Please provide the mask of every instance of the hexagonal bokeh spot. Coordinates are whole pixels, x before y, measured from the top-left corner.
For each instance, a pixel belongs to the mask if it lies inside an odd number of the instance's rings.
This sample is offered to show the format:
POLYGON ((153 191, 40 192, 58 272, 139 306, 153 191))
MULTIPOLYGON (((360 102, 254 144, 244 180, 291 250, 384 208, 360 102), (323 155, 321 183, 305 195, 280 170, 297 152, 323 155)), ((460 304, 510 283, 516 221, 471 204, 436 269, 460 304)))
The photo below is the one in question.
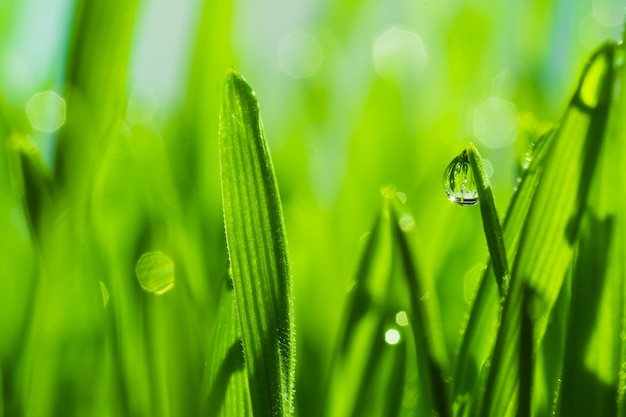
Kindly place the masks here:
POLYGON ((160 251, 144 253, 136 264, 136 274, 140 284, 144 290, 157 295, 163 294, 173 288, 175 283, 174 268, 174 262, 160 251))
POLYGON ((59 129, 65 123, 66 115, 66 101, 59 95, 51 90, 34 94, 30 99, 26 107, 26 113, 30 123, 33 128, 44 132, 53 132, 59 129))
POLYGON ((375 41, 373 47, 373 58, 375 70, 380 77, 391 79, 400 79, 404 77, 413 77, 424 70, 428 62, 428 55, 424 44, 419 34, 415 32, 396 27, 392 27, 380 35, 375 41))
POLYGON ((517 136, 519 120, 519 115, 514 104, 505 100, 495 97, 491 97, 484 101, 475 109, 474 116, 474 135, 487 146, 494 148, 506 146, 514 142, 517 136))

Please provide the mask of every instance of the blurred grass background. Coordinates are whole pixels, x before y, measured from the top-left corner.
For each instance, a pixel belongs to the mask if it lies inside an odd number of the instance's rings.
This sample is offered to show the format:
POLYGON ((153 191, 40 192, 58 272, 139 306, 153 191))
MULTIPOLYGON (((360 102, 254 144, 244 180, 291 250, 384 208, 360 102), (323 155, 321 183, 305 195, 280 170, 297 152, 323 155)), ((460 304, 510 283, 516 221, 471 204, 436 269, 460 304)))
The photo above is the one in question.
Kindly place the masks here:
POLYGON ((179 415, 191 412, 202 394, 191 389, 201 381, 211 344, 211 332, 226 269, 217 150, 217 123, 223 76, 229 66, 237 67, 257 92, 281 192, 295 287, 298 358, 296 400, 300 416, 316 415, 346 297, 356 271, 364 237, 380 209, 380 187, 394 183, 415 216, 413 234, 418 259, 427 276, 436 279, 447 341, 455 349, 476 282, 487 256, 478 208, 460 208, 448 202, 442 189, 442 170, 473 139, 493 169, 492 182, 499 211, 505 212, 528 144, 558 118, 584 59, 601 40, 619 38, 625 0, 543 1, 283 1, 112 1, 98 14, 92 1, 30 0, 0 3, 0 135, 8 150, 24 138, 32 140, 55 176, 68 165, 66 186, 81 203, 49 213, 47 223, 67 225, 62 233, 45 231, 42 245, 33 243, 7 151, 0 158, 0 371, 6 415, 77 415, 114 396, 118 403, 102 410, 130 410, 143 415, 179 415), (176 289, 158 297, 142 292, 133 271, 141 254, 152 249, 166 252, 176 264, 176 289), (67 124, 57 132, 43 132, 30 124, 25 110, 34 93, 51 90, 67 100, 67 124), (62 393, 84 394, 92 400, 73 401, 71 410, 54 399, 62 393), (70 144, 82 142, 65 161, 54 153, 64 139, 70 144), (105 285, 111 298, 103 309, 100 286, 105 285))

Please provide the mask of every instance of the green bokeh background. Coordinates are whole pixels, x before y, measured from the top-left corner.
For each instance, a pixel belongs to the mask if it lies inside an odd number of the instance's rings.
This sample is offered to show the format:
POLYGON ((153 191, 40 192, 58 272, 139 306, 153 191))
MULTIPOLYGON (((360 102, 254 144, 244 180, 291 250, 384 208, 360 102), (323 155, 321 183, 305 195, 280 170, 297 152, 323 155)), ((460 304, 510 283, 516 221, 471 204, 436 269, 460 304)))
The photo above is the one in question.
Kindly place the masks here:
MULTIPOLYGON (((29 0, 0 2, 0 137, 5 144, 0 161, 0 372, 7 417, 13 409, 33 415, 81 414, 100 402, 103 415, 119 406, 107 404, 111 397, 154 415, 190 415, 201 397, 200 386, 211 345, 211 333, 226 266, 219 185, 217 124, 223 74, 230 65, 238 68, 257 93, 281 193, 294 280, 297 333, 297 406, 300 416, 315 415, 343 311, 365 237, 380 208, 381 188, 393 184, 414 216, 413 238, 418 262, 427 277, 436 281, 448 344, 455 350, 475 285, 487 257, 478 207, 462 208, 448 202, 442 189, 442 171, 471 139, 493 167, 492 183, 500 214, 507 208, 527 145, 558 119, 586 56, 601 40, 618 38, 626 1, 353 1, 189 1, 147 0, 139 2, 130 32, 130 59, 125 67, 88 61, 78 70, 88 74, 116 74, 127 79, 128 111, 94 178, 74 175, 69 183, 85 185, 95 196, 91 206, 73 205, 63 217, 56 212, 49 221, 70 224, 68 233, 47 235, 43 249, 33 243, 19 196, 19 182, 11 170, 10 139, 28 134, 54 172, 57 135, 31 129, 25 109, 32 94, 51 89, 66 97, 72 89, 65 83, 76 4, 60 0, 29 0), (158 249, 171 256, 176 266, 176 289, 159 297, 143 292, 135 276, 135 264, 143 252, 158 249), (515 141, 492 148, 477 133, 479 117, 484 117, 487 132, 508 132, 515 141), (64 393, 79 399, 67 410, 54 399, 64 393), (100 281, 106 284, 111 299, 103 309, 100 297, 100 281), (482 113, 488 103, 497 105, 492 113, 482 113)), ((108 42, 108 31, 119 31, 115 17, 101 25, 102 38, 90 39, 84 48, 94 54, 108 42)), ((98 115, 72 122, 73 128, 89 131, 98 115)), ((107 84, 94 89, 106 94, 107 84)), ((74 108, 68 104, 68 122, 74 108)))

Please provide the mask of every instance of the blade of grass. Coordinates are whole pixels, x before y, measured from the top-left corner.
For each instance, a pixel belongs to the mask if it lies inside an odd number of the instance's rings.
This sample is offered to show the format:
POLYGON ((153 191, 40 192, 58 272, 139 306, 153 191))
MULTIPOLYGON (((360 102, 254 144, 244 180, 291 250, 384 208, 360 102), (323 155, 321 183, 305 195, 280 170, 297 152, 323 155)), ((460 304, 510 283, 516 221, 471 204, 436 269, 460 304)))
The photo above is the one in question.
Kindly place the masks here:
MULTIPOLYGON (((586 216, 582 225, 572 276, 572 295, 563 368, 560 410, 563 415, 618 415, 618 404, 615 400, 618 391, 620 374, 621 326, 625 297, 623 252, 624 248, 624 221, 623 198, 614 192, 625 185, 620 165, 614 162, 624 154, 624 128, 623 115, 626 108, 626 96, 621 89, 612 104, 606 138, 602 144, 598 170, 593 175, 586 216)), ((622 65, 616 65, 616 82, 623 82, 626 74, 622 65)), ((624 46, 620 45, 616 51, 616 64, 624 54, 624 46)))
MULTIPOLYGON (((492 351, 498 327, 501 304, 499 300, 493 266, 490 261, 481 278, 477 293, 473 303, 468 322, 463 331, 464 336, 458 353, 452 392, 452 399, 456 406, 468 412, 472 409, 476 411, 478 407, 472 405, 474 400, 479 398, 482 387, 478 380, 482 369, 492 351)), ((522 173, 518 187, 509 205, 503 224, 503 237, 505 245, 507 259, 513 259, 517 250, 520 234, 538 182, 542 172, 542 166, 547 146, 552 137, 553 129, 542 135, 536 142, 534 155, 527 169, 522 173)))
MULTIPOLYGON (((411 317, 409 321, 411 323, 415 346, 421 387, 423 392, 422 396, 426 401, 430 401, 431 410, 441 417, 450 416, 450 409, 447 388, 444 382, 447 365, 447 354, 444 343, 437 337, 441 335, 439 324, 429 311, 425 303, 435 301, 423 301, 427 293, 413 256, 406 233, 400 228, 399 217, 393 209, 391 213, 392 221, 392 231, 403 269, 403 274, 406 279, 411 309, 411 317)), ((428 299, 436 300, 435 294, 429 294, 428 299)))
POLYGON ((505 297, 508 290, 509 269, 501 227, 494 201, 490 183, 482 162, 482 158, 474 144, 470 142, 466 148, 467 156, 475 178, 478 189, 479 204, 481 212, 482 221, 492 265, 495 273, 496 280, 501 298, 505 297))
MULTIPOLYGON (((622 33, 622 39, 616 51, 616 83, 622 86, 616 98, 616 102, 612 115, 612 134, 611 148, 604 153, 611 167, 616 170, 612 172, 613 176, 609 188, 605 188, 605 196, 612 205, 614 220, 613 242, 612 246, 613 252, 610 257, 609 274, 610 280, 621 283, 621 291, 615 291, 613 295, 613 306, 621 309, 613 314, 621 314, 621 320, 619 370, 617 377, 617 415, 621 417, 626 416, 626 337, 626 287, 625 281, 626 273, 626 267, 623 261, 623 255, 626 251, 626 214, 624 210, 626 199, 623 194, 615 191, 626 188, 626 176, 620 165, 614 163, 616 159, 620 161, 626 157, 626 122, 623 115, 626 110, 626 91, 623 87, 626 80, 626 69, 623 63, 626 56, 626 47, 623 42, 626 37, 626 24, 622 33)), ((597 320, 603 320, 600 316, 597 320)))
MULTIPOLYGON (((507 416, 516 409, 519 379, 521 307, 525 282, 543 302, 543 310, 537 317, 548 317, 560 291, 564 275, 570 265, 574 242, 577 236, 589 188, 590 179, 595 168, 598 152, 606 126, 611 89, 613 85, 613 67, 614 45, 606 44, 595 53, 583 72, 580 83, 550 146, 547 156, 542 179, 537 188, 522 235, 512 274, 512 287, 504 307, 502 323, 498 334, 483 400, 482 416, 507 416)), ((541 338, 546 327, 537 327, 537 337, 541 338)))
POLYGON ((251 416, 250 394, 248 386, 248 379, 247 370, 245 366, 241 341, 241 331, 236 309, 236 305, 230 282, 227 282, 229 288, 224 290, 220 299, 215 331, 212 338, 213 342, 210 368, 207 379, 206 412, 209 416, 251 416))
POLYGON ((106 149, 117 140, 120 128, 125 116, 126 106, 127 73, 136 12, 139 0, 114 0, 103 2, 93 2, 86 0, 79 0, 75 8, 74 24, 66 72, 67 120, 59 135, 55 166, 55 178, 61 188, 69 188, 80 199, 72 203, 78 203, 89 196, 90 186, 99 166, 106 149))
POLYGON ((293 318, 292 285, 282 213, 276 180, 259 113, 258 103, 255 94, 239 73, 231 69, 226 76, 219 132, 223 204, 226 235, 233 277, 235 297, 242 330, 244 354, 248 371, 251 402, 255 416, 287 416, 293 414, 293 399, 295 352, 295 332, 293 318))
POLYGON ((409 334, 396 324, 396 314, 402 310, 402 303, 398 296, 405 289, 397 290, 403 283, 396 279, 388 202, 385 200, 380 214, 377 218, 368 236, 355 279, 354 286, 349 294, 343 327, 340 333, 332 365, 330 378, 326 392, 326 402, 323 416, 392 416, 401 412, 405 390, 406 351, 408 347, 404 338, 409 334), (399 338, 396 344, 385 343, 385 332, 390 329, 398 332, 399 338), (395 407, 385 408, 386 404, 393 404, 395 407))
POLYGON ((28 137, 15 133, 9 140, 10 151, 13 161, 13 176, 16 180, 18 191, 23 200, 23 205, 29 221, 32 235, 36 242, 40 243, 45 223, 45 217, 52 209, 53 181, 38 150, 28 137))

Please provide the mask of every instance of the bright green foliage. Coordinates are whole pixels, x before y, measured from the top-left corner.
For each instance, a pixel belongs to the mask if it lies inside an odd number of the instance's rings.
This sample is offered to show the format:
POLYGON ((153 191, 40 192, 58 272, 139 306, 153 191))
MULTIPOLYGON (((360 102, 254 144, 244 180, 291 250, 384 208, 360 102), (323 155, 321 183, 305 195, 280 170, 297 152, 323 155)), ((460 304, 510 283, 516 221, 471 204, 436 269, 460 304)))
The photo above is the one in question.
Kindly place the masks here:
POLYGON ((214 332, 211 336, 214 341, 210 364, 210 370, 205 380, 205 385, 208 391, 205 393, 206 401, 203 411, 210 416, 228 416, 235 415, 244 417, 252 415, 250 400, 250 393, 248 385, 248 370, 245 365, 241 341, 241 328, 237 312, 230 275, 221 296, 219 309, 217 313, 217 324, 214 332))
MULTIPOLYGON (((188 58, 171 99, 159 99, 154 119, 137 121, 126 111, 142 52, 141 29, 167 1, 65 1, 71 29, 57 50, 35 52, 57 57, 46 75, 20 41, 45 42, 46 26, 29 14, 49 15, 47 1, 0 1, 0 352, 0 417, 97 416, 328 416, 332 417, 407 416, 626 416, 626 170, 626 77, 624 44, 606 43, 590 56, 577 85, 573 81, 579 60, 618 25, 604 1, 528 0, 521 9, 502 2, 366 2, 348 0, 311 2, 305 13, 295 13, 287 0, 272 8, 252 2, 204 1, 188 17, 188 58), (236 71, 223 72, 234 64, 243 70, 260 96, 270 145, 265 140, 256 94, 236 71), (440 187, 444 167, 448 193, 461 198, 446 198, 440 187), (491 127, 503 135, 484 138, 480 133, 491 127), (551 129, 545 120, 557 120, 559 103, 565 112, 551 129), (569 84, 573 84, 571 101, 563 102, 569 84), (63 111, 47 114, 46 102, 63 111)), ((171 39, 173 18, 159 28, 164 48, 171 39)))
POLYGON ((479 198, 481 202, 480 206, 484 229, 488 247, 499 291, 501 297, 505 297, 508 290, 509 280, 510 273, 499 219, 496 209, 490 184, 479 153, 473 143, 470 143, 467 148, 467 152, 469 163, 476 176, 477 190, 479 198))
MULTIPOLYGON (((333 416, 396 416, 414 412, 413 407, 422 414, 435 410, 442 416, 449 415, 445 374, 448 363, 447 352, 443 344, 437 299, 432 284, 419 275, 406 234, 398 218, 413 219, 410 214, 396 206, 396 202, 385 199, 382 211, 368 237, 350 296, 333 363, 331 378, 327 393, 325 414, 333 416), (421 400, 416 405, 406 406, 417 394, 421 400), (417 368, 417 376, 410 368, 417 368)), ((385 190, 386 198, 395 198, 389 188, 385 190)))
POLYGON ((226 76, 219 128, 223 202, 225 225, 236 303, 241 325, 244 353, 248 375, 253 414, 260 416, 287 416, 293 414, 293 395, 295 367, 295 340, 292 299, 292 286, 281 207, 276 180, 259 113, 258 103, 254 92, 236 71, 232 70, 226 76))

